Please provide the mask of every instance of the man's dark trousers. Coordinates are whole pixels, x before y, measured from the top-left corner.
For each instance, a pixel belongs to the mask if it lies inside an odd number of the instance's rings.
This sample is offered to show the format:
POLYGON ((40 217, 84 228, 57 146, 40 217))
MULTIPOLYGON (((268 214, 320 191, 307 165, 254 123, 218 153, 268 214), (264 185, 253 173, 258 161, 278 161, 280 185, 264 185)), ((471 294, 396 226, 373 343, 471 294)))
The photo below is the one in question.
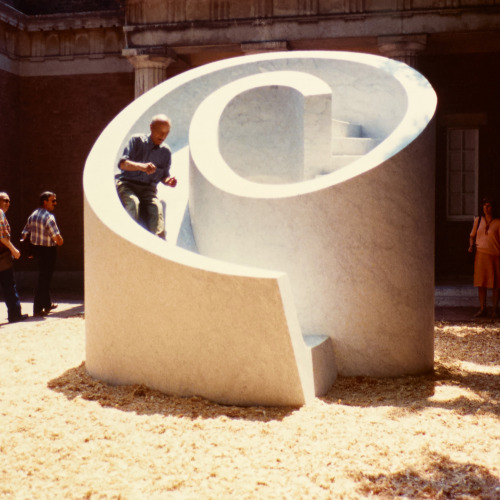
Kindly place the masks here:
POLYGON ((13 267, 12 267, 0 272, 0 283, 2 287, 4 295, 4 299, 7 307, 8 313, 8 320, 10 321, 15 319, 21 316, 21 305, 18 293, 16 287, 14 276, 13 267))
POLYGON ((33 309, 33 314, 40 314, 45 310, 47 313, 50 309, 51 304, 50 289, 50 285, 55 266, 57 251, 56 246, 48 247, 37 245, 33 246, 35 260, 37 261, 39 272, 37 284, 35 290, 33 309))

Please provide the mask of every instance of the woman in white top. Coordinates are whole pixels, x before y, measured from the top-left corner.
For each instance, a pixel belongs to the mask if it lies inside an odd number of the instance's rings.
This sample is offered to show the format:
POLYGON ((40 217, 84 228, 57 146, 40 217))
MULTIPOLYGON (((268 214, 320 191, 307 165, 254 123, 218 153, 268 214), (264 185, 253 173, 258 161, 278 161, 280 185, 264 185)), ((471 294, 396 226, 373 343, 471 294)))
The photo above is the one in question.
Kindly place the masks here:
POLYGON ((470 234, 470 241, 469 252, 473 252, 475 243, 476 253, 474 265, 474 286, 478 288, 480 307, 479 311, 473 316, 477 317, 482 317, 487 316, 486 302, 487 300, 487 288, 492 289, 493 303, 492 318, 497 317, 497 311, 499 298, 500 280, 500 220, 496 216, 495 207, 492 199, 488 198, 483 198, 482 203, 482 215, 475 218, 472 230, 470 234))

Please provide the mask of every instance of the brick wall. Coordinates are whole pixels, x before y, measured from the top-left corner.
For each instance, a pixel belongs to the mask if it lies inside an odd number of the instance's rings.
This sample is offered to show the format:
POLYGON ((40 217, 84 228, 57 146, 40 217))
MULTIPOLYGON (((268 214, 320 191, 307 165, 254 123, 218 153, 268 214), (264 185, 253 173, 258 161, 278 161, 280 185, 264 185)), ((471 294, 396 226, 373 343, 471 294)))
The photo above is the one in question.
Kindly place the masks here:
MULTIPOLYGON (((7 72, 0 70, 0 115, 2 124, 0 138, 0 191, 6 191, 13 197, 13 206, 15 206, 14 200, 19 197, 20 187, 17 181, 16 173, 19 166, 19 157, 18 122, 19 92, 18 88, 19 78, 7 72)), ((13 211, 9 212, 9 219, 13 211)))
MULTIPOLYGON (((59 253, 57 271, 83 271, 83 201, 82 174, 87 155, 101 132, 114 116, 133 100, 134 88, 134 77, 132 73, 122 74, 39 77, 27 77, 20 79, 20 99, 19 114, 21 118, 19 131, 16 135, 15 146, 20 155, 20 165, 16 182, 20 185, 20 199, 16 201, 16 210, 12 210, 12 225, 19 232, 27 216, 37 207, 39 195, 44 190, 56 191, 59 202, 55 214, 65 242, 59 253)), ((30 263, 20 262, 15 268, 20 271, 30 270, 30 263)))

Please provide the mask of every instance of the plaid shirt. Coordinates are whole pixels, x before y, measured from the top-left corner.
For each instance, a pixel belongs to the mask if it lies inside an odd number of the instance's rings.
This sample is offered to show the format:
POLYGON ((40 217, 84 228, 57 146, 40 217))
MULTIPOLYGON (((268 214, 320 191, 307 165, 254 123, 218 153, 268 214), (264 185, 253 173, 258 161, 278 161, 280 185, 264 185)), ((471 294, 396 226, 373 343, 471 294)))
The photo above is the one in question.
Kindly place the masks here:
POLYGON ((10 226, 4 212, 0 208, 0 238, 10 238, 11 234, 11 231, 10 226))
POLYGON ((38 208, 30 215, 26 224, 22 232, 22 236, 30 235, 30 240, 32 244, 46 247, 57 246, 53 239, 53 238, 61 234, 56 223, 55 216, 47 210, 43 208, 38 208))
MULTIPOLYGON (((4 212, 0 208, 0 238, 10 238, 10 226, 4 212)), ((7 252, 10 256, 11 253, 9 248, 0 242, 0 253, 4 256, 7 252)))

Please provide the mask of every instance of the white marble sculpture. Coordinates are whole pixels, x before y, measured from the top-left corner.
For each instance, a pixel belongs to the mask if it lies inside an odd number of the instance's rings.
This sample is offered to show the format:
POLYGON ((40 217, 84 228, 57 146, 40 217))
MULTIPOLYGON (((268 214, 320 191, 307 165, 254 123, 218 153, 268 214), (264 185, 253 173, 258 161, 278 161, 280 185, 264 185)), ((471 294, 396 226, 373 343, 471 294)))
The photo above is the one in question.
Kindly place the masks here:
POLYGON ((224 404, 301 405, 328 391, 338 373, 345 375, 395 376, 422 373, 433 369, 434 134, 431 120, 436 106, 436 95, 424 77, 403 63, 376 56, 342 52, 293 52, 239 57, 203 66, 166 81, 132 103, 104 130, 88 157, 84 175, 85 207, 86 366, 91 375, 114 384, 141 384, 176 395, 200 395, 224 404), (165 112, 174 123, 167 141, 174 153, 172 173, 180 180, 176 190, 161 189, 160 194, 167 206, 167 243, 144 230, 127 215, 117 196, 114 181, 117 160, 130 133, 147 131, 152 115, 165 112))

